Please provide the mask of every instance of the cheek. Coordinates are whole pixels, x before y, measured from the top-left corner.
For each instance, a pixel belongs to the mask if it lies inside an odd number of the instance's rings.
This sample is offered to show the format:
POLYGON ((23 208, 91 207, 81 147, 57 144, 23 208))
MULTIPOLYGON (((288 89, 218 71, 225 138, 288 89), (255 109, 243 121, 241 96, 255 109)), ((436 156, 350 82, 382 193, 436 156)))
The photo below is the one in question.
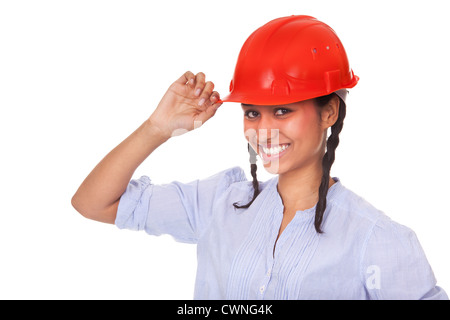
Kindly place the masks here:
POLYGON ((304 144, 307 144, 308 141, 314 142, 319 132, 319 128, 317 122, 317 114, 310 112, 304 112, 301 116, 297 117, 291 121, 287 122, 283 127, 283 133, 295 142, 296 141, 300 141, 304 144))
POLYGON ((244 135, 247 141, 256 146, 256 136, 257 138, 256 132, 257 132, 253 125, 247 121, 244 120, 244 135))

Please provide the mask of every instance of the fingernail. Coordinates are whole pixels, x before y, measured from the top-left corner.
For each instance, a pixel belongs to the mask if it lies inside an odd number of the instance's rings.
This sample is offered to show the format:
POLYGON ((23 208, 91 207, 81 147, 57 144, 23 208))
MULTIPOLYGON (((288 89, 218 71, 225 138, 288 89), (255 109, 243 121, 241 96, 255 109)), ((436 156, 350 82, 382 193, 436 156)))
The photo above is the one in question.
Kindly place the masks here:
POLYGON ((199 89, 196 90, 195 95, 198 96, 200 95, 201 91, 200 87, 199 89))
POLYGON ((190 79, 189 81, 191 85, 192 84, 193 86, 194 82, 194 79, 190 79))
POLYGON ((198 103, 199 107, 200 106, 205 102, 205 98, 204 98, 200 99, 200 101, 198 103))

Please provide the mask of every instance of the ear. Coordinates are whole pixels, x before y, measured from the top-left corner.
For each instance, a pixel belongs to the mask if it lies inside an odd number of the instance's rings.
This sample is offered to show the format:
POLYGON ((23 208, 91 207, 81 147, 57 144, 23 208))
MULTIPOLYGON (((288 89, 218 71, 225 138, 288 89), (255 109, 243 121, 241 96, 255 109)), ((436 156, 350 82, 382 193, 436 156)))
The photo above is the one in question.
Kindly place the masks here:
POLYGON ((324 130, 330 127, 337 121, 339 113, 339 106, 340 102, 338 96, 334 95, 325 107, 322 108, 320 113, 322 122, 321 124, 324 130))

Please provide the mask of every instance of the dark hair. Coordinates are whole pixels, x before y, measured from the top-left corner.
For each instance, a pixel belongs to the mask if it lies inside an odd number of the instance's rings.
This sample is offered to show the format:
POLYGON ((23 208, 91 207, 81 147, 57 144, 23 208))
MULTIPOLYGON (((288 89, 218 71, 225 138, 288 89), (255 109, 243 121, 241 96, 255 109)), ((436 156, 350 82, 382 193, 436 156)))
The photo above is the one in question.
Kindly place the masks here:
MULTIPOLYGON (((339 111, 338 118, 331 128, 331 133, 327 140, 325 153, 322 160, 322 169, 323 173, 321 183, 319 189, 319 199, 316 206, 314 225, 317 233, 324 233, 321 229, 321 225, 326 206, 326 199, 329 186, 330 170, 335 158, 335 151, 339 143, 339 134, 343 127, 343 123, 346 113, 346 106, 344 101, 339 96, 339 111)), ((260 192, 259 185, 256 174, 257 167, 256 162, 256 154, 252 147, 248 143, 248 150, 250 154, 251 172, 254 191, 251 201, 245 205, 239 206, 236 201, 233 205, 236 208, 248 208, 256 198, 260 192)), ((331 94, 319 97, 313 99, 317 107, 322 108, 327 105, 336 94, 331 94)))

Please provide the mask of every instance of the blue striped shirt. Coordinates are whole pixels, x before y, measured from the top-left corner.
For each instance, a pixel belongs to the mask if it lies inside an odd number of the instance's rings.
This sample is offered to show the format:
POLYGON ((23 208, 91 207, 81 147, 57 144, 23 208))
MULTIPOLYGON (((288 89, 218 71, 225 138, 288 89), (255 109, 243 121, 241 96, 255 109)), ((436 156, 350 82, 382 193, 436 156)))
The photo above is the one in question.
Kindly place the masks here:
POLYGON ((392 220, 365 200, 345 187, 337 177, 333 178, 335 182, 328 191, 327 204, 322 226, 323 234, 317 234, 314 225, 315 207, 298 212, 276 242, 283 215, 283 204, 277 189, 278 175, 260 184, 261 192, 248 209, 235 209, 233 203, 245 204, 252 199, 253 187, 241 167, 231 167, 207 178, 185 183, 175 181, 166 184, 154 185, 147 176, 131 180, 120 200, 115 224, 120 229, 143 230, 152 235, 171 234, 176 241, 197 244, 198 262, 194 299, 448 299, 444 290, 436 285, 436 279, 414 231, 392 220))

